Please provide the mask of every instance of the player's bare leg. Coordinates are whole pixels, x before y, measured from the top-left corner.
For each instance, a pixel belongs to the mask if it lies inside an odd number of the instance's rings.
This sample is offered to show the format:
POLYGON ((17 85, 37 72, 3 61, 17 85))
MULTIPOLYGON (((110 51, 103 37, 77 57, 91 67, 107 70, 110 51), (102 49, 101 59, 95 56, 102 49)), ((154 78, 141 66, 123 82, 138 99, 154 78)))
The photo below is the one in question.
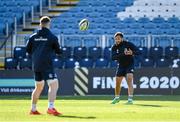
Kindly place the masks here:
POLYGON ((62 114, 58 112, 57 111, 54 107, 54 101, 55 101, 58 89, 59 86, 58 81, 57 79, 53 79, 55 80, 50 80, 46 81, 48 82, 49 89, 48 94, 48 98, 49 102, 48 105, 48 109, 47 113, 50 114, 52 114, 56 116, 62 114))
POLYGON ((115 92, 115 97, 112 102, 111 104, 115 104, 119 102, 120 100, 121 84, 121 83, 124 77, 120 76, 122 77, 116 77, 116 81, 115 92))
POLYGON ((37 111, 36 106, 37 102, 44 87, 44 81, 36 81, 35 86, 35 88, 32 93, 31 98, 32 101, 31 102, 32 106, 31 104, 31 110, 30 114, 41 114, 37 111))
POLYGON ((128 73, 126 77, 126 79, 128 86, 128 103, 132 104, 133 102, 133 95, 134 91, 133 84, 133 73, 128 73))

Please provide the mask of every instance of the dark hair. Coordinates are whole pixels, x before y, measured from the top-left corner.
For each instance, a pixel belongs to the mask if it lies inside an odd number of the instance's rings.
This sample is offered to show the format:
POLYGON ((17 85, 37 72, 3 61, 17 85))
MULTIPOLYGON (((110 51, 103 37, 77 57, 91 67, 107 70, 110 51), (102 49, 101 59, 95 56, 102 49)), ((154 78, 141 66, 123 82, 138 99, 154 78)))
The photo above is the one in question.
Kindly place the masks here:
POLYGON ((40 24, 46 24, 50 22, 51 20, 48 16, 44 16, 40 18, 40 24))
POLYGON ((122 39, 124 36, 122 32, 116 32, 114 36, 114 38, 118 36, 120 36, 122 39))

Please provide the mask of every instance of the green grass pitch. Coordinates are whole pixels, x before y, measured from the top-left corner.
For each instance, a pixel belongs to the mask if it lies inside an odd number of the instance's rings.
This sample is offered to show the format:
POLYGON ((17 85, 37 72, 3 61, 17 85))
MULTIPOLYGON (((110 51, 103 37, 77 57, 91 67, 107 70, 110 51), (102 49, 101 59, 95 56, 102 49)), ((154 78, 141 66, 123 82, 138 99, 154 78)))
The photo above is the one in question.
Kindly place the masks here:
POLYGON ((13 97, 15 96, 4 97, 0 96, 0 122, 180 122, 180 96, 134 96, 135 102, 134 100, 134 105, 126 105, 127 100, 127 96, 123 96, 119 104, 112 105, 110 104, 113 96, 88 96, 82 97, 74 96, 70 97, 66 96, 62 97, 58 97, 58 99, 55 104, 58 110, 64 114, 61 116, 52 116, 46 114, 47 106, 47 97, 41 97, 38 103, 38 110, 44 115, 33 116, 29 115, 30 105, 30 96, 19 96, 13 97))

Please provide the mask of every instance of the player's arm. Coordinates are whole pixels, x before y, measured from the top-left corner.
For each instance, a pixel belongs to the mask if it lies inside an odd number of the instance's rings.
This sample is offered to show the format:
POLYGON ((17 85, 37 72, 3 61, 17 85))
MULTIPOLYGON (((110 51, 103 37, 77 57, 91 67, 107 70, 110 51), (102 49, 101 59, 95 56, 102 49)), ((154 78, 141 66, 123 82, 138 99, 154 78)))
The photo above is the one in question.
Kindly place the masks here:
POLYGON ((59 41, 58 43, 58 38, 56 36, 53 44, 53 49, 54 49, 56 54, 59 56, 62 54, 62 50, 60 48, 59 41))
POLYGON ((27 40, 26 48, 26 52, 30 55, 32 54, 32 38, 29 38, 28 42, 27 40))
POLYGON ((136 56, 141 54, 139 50, 133 43, 129 43, 130 47, 131 48, 127 50, 129 51, 131 55, 136 55, 136 56))
POLYGON ((117 53, 116 47, 114 45, 111 50, 112 50, 111 55, 112 53, 112 60, 119 60, 120 57, 126 55, 123 53, 117 53))

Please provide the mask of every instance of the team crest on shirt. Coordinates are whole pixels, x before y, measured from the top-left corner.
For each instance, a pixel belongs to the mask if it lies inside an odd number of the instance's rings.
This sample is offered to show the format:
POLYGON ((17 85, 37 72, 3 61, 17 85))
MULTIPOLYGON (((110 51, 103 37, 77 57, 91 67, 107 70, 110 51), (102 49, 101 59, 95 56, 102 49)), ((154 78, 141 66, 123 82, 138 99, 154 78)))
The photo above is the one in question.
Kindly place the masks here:
POLYGON ((119 53, 119 50, 117 48, 116 53, 119 53))
POLYGON ((53 78, 53 74, 49 74, 49 78, 53 78))

